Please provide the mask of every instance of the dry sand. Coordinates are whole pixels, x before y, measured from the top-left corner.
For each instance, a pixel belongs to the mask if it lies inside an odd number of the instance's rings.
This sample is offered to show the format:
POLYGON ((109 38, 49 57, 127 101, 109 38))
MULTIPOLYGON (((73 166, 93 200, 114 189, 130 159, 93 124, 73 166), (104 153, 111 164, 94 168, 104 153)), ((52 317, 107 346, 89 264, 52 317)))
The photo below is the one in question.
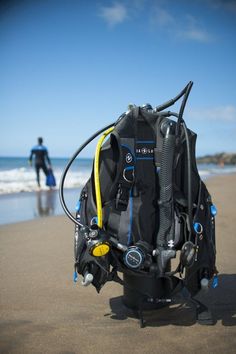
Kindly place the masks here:
POLYGON ((141 330, 137 318, 127 317, 121 302, 122 287, 115 283, 107 283, 99 295, 92 286, 85 288, 79 283, 73 284, 73 224, 65 217, 46 217, 42 219, 14 224, 0 227, 0 353, 58 353, 63 354, 82 353, 150 353, 236 353, 236 234, 234 224, 235 220, 236 188, 236 174, 210 179, 207 184, 218 210, 217 223, 217 265, 220 273, 219 278, 220 283, 217 289, 210 291, 208 299, 216 320, 214 326, 201 326, 196 321, 194 308, 187 306, 175 306, 158 310, 148 318, 147 326, 141 330))

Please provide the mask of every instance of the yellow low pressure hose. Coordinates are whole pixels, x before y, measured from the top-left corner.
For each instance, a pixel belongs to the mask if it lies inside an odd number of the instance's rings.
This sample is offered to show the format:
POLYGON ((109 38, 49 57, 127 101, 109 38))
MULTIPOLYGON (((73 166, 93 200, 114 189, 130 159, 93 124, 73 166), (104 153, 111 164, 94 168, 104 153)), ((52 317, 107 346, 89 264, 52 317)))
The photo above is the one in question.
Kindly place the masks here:
POLYGON ((100 183, 99 172, 99 162, 101 147, 103 142, 107 135, 108 135, 113 131, 114 127, 111 127, 105 131, 98 141, 96 148, 94 163, 94 174, 95 192, 96 196, 97 216, 97 220, 98 218, 97 224, 99 228, 102 228, 103 224, 102 206, 101 193, 100 183))

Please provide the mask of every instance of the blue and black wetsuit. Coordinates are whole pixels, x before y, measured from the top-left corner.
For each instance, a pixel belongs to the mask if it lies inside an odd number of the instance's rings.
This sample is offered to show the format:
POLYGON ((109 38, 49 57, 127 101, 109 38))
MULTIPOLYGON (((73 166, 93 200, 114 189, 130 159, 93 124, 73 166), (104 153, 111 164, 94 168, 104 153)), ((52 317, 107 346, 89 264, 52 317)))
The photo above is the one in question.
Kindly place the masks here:
POLYGON ((48 155, 48 151, 46 147, 40 144, 32 148, 31 153, 29 159, 30 163, 32 163, 32 160, 34 156, 34 161, 38 186, 40 186, 40 173, 39 175, 40 170, 41 168, 47 177, 48 174, 48 168, 46 164, 46 160, 48 163, 50 167, 51 163, 50 159, 48 155))

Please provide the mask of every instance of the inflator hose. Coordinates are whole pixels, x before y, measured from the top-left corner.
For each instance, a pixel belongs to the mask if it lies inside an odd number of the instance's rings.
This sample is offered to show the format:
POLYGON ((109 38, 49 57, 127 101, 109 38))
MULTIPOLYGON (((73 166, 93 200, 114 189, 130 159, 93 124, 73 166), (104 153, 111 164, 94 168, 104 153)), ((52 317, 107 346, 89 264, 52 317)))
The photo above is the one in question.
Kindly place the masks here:
POLYGON ((94 165, 94 177, 95 191, 96 197, 97 217, 97 224, 99 228, 102 228, 103 224, 102 206, 101 193, 100 183, 99 170, 99 163, 101 147, 103 142, 107 135, 108 135, 113 131, 114 127, 114 126, 105 131, 98 141, 95 154, 94 165))
POLYGON ((115 124, 116 123, 112 123, 101 129, 95 133, 80 146, 69 161, 66 166, 62 174, 59 187, 59 196, 62 207, 65 213, 72 222, 80 227, 85 226, 81 223, 71 214, 66 205, 64 197, 64 184, 67 173, 70 167, 76 158, 87 145, 99 135, 105 131, 106 130, 114 126, 115 124))

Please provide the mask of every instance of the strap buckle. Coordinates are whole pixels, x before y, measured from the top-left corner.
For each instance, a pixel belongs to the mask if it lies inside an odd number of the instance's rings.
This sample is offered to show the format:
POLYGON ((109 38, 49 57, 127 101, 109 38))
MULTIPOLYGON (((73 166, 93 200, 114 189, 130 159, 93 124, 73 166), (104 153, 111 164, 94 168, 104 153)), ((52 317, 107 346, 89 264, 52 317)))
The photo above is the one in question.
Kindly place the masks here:
POLYGON ((118 191, 116 196, 115 205, 116 209, 120 211, 125 211, 127 208, 129 200, 129 189, 125 187, 120 184, 118 188, 118 191))

